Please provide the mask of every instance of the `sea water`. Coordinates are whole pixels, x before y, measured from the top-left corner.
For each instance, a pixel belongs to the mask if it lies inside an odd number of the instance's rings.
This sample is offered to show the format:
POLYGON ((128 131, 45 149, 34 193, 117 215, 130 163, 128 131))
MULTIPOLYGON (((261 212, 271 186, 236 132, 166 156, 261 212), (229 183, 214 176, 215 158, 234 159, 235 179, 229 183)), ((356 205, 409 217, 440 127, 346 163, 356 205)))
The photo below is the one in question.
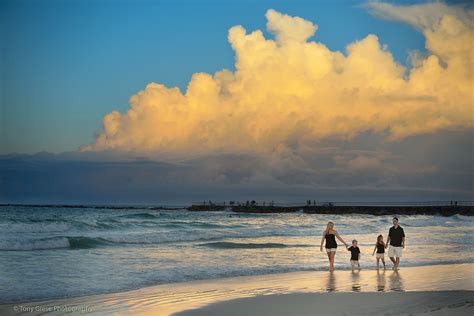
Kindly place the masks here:
MULTIPOLYGON (((52 207, 0 206, 0 303, 49 299, 122 291, 158 284, 233 276, 255 275, 294 271, 326 270, 328 266, 327 255, 319 249, 323 231, 328 221, 333 221, 341 237, 348 243, 357 238, 361 252, 361 266, 365 269, 375 269, 375 258, 372 253, 377 236, 382 233, 385 239, 393 217, 351 214, 341 215, 322 215, 298 213, 262 214, 238 214, 230 211, 216 212, 192 212, 184 210, 152 210, 146 207, 113 209, 52 207)), ((405 229, 406 241, 401 267, 474 262, 472 248, 474 241, 474 217, 456 215, 449 217, 416 215, 400 217, 400 225, 405 229)), ((339 241, 339 247, 336 256, 336 269, 350 269, 350 254, 339 241)))

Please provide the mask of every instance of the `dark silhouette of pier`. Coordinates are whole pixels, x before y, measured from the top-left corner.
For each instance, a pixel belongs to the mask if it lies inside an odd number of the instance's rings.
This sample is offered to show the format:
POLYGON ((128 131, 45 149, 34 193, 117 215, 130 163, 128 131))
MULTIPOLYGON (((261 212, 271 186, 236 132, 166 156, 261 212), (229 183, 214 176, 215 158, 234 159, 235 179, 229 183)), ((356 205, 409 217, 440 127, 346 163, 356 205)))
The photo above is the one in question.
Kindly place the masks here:
POLYGON ((276 203, 272 201, 261 202, 251 201, 238 202, 234 201, 226 202, 210 202, 199 204, 194 204, 186 209, 193 211, 224 211, 226 210, 238 213, 291 213, 302 212, 308 214, 355 214, 388 215, 394 214, 403 215, 434 215, 449 216, 457 214, 469 216, 474 216, 474 201, 447 201, 385 202, 318 202, 314 200, 307 200, 306 203, 276 203))

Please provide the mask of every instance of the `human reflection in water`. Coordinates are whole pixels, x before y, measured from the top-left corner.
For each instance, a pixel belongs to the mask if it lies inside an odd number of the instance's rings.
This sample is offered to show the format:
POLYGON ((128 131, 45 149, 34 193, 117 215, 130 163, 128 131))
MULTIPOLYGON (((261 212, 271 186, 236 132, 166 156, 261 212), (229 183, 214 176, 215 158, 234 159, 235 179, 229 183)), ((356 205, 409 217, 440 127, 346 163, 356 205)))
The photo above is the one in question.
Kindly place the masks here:
POLYGON ((360 278, 360 270, 352 270, 351 274, 352 278, 352 291, 356 292, 360 292, 361 291, 360 278))
POLYGON ((377 268, 377 291, 379 291, 384 292, 385 290, 385 271, 384 269, 381 273, 377 268))
POLYGON ((405 291, 404 288, 403 280, 398 270, 396 270, 392 272, 389 277, 389 286, 391 291, 405 291))
POLYGON ((334 271, 329 271, 327 280, 326 291, 328 292, 332 292, 336 291, 336 279, 334 271))

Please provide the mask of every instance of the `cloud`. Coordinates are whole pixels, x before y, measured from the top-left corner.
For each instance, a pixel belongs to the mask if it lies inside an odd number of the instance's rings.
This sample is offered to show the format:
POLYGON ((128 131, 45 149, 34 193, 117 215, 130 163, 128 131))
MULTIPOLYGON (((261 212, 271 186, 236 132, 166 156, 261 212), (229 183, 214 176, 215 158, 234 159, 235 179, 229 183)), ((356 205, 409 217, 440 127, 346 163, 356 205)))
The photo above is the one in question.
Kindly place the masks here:
POLYGON ((366 7, 375 15, 402 21, 419 28, 425 36, 427 52, 425 56, 417 55, 413 68, 408 69, 396 62, 388 49, 372 34, 347 46, 345 53, 328 49, 323 43, 309 40, 317 30, 316 25, 299 17, 291 17, 273 10, 267 10, 267 28, 276 38, 266 39, 260 30, 248 32, 241 26, 234 26, 229 30, 228 39, 235 53, 235 71, 224 69, 213 74, 195 72, 184 94, 176 87, 170 88, 158 83, 150 83, 146 88, 130 98, 130 109, 125 113, 114 111, 103 117, 103 128, 93 144, 82 147, 81 151, 97 151, 112 150, 139 153, 154 153, 162 157, 181 158, 218 153, 257 154, 303 166, 302 156, 305 150, 325 139, 351 139, 364 133, 383 135, 388 141, 400 140, 413 135, 432 133, 442 130, 473 129, 473 27, 467 18, 472 15, 472 11, 439 3, 409 6, 397 6, 371 1, 366 7))
POLYGON ((284 45, 293 42, 305 42, 309 38, 314 35, 317 29, 316 25, 299 17, 292 17, 285 14, 282 14, 272 9, 271 9, 266 12, 267 24, 267 28, 270 32, 274 34, 276 38, 276 42, 280 45, 284 45))
POLYGON ((0 156, 0 203, 62 203, 113 204, 185 204, 205 200, 243 200, 252 199, 263 201, 293 202, 314 199, 321 201, 368 201, 467 200, 472 199, 473 186, 472 151, 473 132, 458 131, 414 136, 401 142, 387 143, 380 136, 363 134, 349 140, 323 140, 316 146, 307 146, 294 153, 289 147, 278 156, 251 153, 243 154, 217 154, 185 159, 178 162, 166 162, 138 156, 119 156, 110 152, 75 152, 58 154, 14 155, 0 156))
POLYGON ((422 31, 429 29, 435 30, 440 21, 446 16, 454 16, 464 24, 465 24, 472 28, 474 25, 474 11, 465 5, 448 5, 442 2, 431 2, 420 4, 406 5, 408 6, 390 4, 378 1, 370 1, 363 5, 372 14, 380 18, 399 21, 409 24, 422 31))

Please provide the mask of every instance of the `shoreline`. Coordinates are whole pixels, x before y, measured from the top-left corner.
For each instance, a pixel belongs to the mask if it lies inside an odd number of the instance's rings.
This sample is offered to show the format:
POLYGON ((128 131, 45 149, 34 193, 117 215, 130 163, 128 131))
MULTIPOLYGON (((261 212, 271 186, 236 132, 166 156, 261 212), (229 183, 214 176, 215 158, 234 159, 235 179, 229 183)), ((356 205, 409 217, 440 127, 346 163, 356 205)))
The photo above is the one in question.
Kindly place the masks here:
MULTIPOLYGON (((134 314, 149 314, 170 315, 192 309, 202 308, 208 305, 230 300, 271 295, 285 295, 299 293, 331 293, 352 292, 357 295, 377 292, 381 293, 404 292, 419 292, 474 291, 474 263, 409 267, 402 267, 400 271, 384 270, 363 270, 355 273, 349 270, 292 272, 263 275, 235 277, 192 281, 157 285, 130 291, 51 300, 4 304, 0 305, 0 315, 15 315, 14 306, 67 306, 73 308, 90 308, 90 313, 98 315, 117 313, 134 314)), ((62 314, 54 311, 47 311, 46 314, 57 315, 62 314)))
MULTIPOLYGON (((387 268, 384 270, 383 268, 369 267, 364 266, 359 270, 352 270, 351 266, 338 267, 332 272, 328 270, 328 267, 308 270, 284 271, 256 274, 241 275, 219 276, 209 278, 184 280, 180 281, 174 281, 166 283, 160 283, 116 290, 108 292, 96 293, 91 293, 77 296, 35 299, 31 300, 19 300, 3 302, 0 301, 0 311, 2 306, 20 304, 25 304, 38 302, 57 301, 72 299, 78 299, 97 296, 118 294, 132 292, 150 288, 161 287, 165 287, 168 285, 173 285, 201 283, 206 283, 214 281, 219 281, 239 279, 243 278, 247 279, 258 278, 271 278, 275 277, 279 278, 280 276, 296 274, 329 273, 343 273, 352 272, 357 273, 363 271, 370 271, 378 273, 385 273, 398 272, 391 269, 392 265, 387 256, 386 259, 387 268)), ((466 262, 445 262, 443 263, 435 263, 423 265, 403 265, 398 271, 402 268, 404 269, 410 269, 443 266, 467 266, 472 265, 473 289, 474 292, 474 263, 466 262)), ((337 289, 329 289, 328 292, 337 292, 337 289)), ((348 287, 345 291, 349 291, 348 287)))

